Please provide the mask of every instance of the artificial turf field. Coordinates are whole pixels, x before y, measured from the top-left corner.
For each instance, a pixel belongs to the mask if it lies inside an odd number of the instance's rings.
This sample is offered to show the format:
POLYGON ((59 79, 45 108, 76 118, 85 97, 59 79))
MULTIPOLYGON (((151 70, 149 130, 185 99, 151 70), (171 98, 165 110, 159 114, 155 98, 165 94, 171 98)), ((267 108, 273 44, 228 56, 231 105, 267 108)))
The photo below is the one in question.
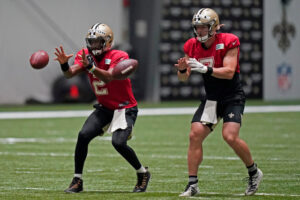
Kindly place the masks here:
MULTIPOLYGON (((77 194, 66 194, 62 191, 69 185, 73 175, 73 154, 76 142, 77 134, 85 120, 85 117, 71 118, 25 119, 0 119, 0 199, 73 199, 176 199, 184 199, 177 196, 184 190, 187 180, 186 154, 188 145, 188 134, 192 115, 168 115, 166 116, 138 116, 134 130, 134 137, 128 143, 136 152, 143 165, 149 166, 152 176, 146 193, 135 194, 131 192, 136 182, 135 172, 123 158, 112 147, 109 135, 98 137, 89 144, 89 151, 84 170, 84 192, 77 194)), ((243 194, 247 184, 244 179, 247 175, 247 171, 240 160, 223 140, 221 134, 221 123, 216 129, 206 140, 204 144, 204 159, 198 174, 201 193, 196 199, 300 199, 300 112, 281 112, 279 113, 248 113, 244 115, 241 136, 248 144, 255 160, 264 173, 264 178, 256 195, 251 197, 244 197, 243 194)), ((43 105, 37 109, 43 111, 43 105)), ((52 106, 50 110, 55 110, 52 106)), ((46 105, 45 110, 49 109, 46 105)))

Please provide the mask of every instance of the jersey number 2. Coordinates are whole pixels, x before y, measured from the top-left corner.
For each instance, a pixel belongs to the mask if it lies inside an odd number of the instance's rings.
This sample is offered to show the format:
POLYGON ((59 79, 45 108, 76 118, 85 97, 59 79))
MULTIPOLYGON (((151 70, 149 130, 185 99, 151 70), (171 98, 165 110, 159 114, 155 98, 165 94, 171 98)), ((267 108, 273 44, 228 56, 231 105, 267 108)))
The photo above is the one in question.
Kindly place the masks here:
POLYGON ((108 90, 107 88, 103 88, 103 86, 106 84, 102 81, 93 81, 93 85, 94 89, 96 95, 108 95, 108 90))

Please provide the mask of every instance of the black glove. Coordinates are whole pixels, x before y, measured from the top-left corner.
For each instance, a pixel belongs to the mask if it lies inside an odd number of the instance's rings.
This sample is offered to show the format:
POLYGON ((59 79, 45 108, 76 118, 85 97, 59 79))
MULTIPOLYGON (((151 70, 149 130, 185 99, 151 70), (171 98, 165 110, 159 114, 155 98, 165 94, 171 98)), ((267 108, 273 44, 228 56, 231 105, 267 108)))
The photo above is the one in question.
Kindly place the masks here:
POLYGON ((89 63, 86 67, 88 70, 91 70, 94 64, 96 67, 93 57, 91 55, 87 55, 87 59, 89 63))

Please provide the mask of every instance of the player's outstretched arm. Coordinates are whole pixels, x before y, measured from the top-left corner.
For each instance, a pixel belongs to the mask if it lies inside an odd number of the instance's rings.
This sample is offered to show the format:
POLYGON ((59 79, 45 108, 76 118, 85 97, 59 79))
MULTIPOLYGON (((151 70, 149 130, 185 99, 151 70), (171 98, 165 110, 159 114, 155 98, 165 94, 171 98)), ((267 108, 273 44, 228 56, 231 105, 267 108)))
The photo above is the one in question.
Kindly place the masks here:
POLYGON ((70 66, 69 67, 68 60, 74 55, 72 54, 66 55, 62 46, 58 47, 60 48, 55 48, 56 51, 54 53, 56 56, 57 57, 53 59, 57 61, 60 63, 62 71, 63 71, 64 75, 66 78, 70 78, 78 74, 83 71, 79 65, 77 64, 70 66))
POLYGON ((95 66, 95 61, 94 63, 93 59, 91 55, 86 55, 84 49, 82 50, 81 61, 80 61, 82 64, 90 73, 92 73, 99 79, 106 83, 107 83, 113 80, 112 74, 112 70, 110 69, 107 71, 99 68, 95 66))

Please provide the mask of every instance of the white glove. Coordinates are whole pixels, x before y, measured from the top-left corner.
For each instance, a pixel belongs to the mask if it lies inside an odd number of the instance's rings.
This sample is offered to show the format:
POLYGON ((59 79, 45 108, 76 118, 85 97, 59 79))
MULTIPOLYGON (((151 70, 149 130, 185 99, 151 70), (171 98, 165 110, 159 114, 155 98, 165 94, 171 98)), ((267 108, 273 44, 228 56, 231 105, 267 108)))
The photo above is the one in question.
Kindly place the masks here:
POLYGON ((199 62, 194 58, 189 58, 189 60, 187 62, 190 67, 191 67, 191 71, 195 71, 201 73, 205 73, 203 74, 207 73, 208 69, 208 67, 199 62))

